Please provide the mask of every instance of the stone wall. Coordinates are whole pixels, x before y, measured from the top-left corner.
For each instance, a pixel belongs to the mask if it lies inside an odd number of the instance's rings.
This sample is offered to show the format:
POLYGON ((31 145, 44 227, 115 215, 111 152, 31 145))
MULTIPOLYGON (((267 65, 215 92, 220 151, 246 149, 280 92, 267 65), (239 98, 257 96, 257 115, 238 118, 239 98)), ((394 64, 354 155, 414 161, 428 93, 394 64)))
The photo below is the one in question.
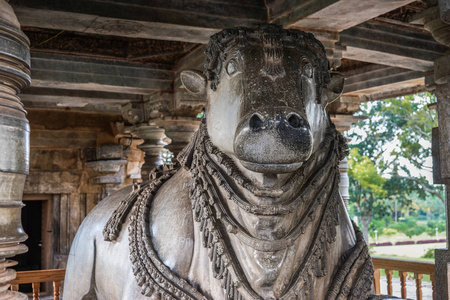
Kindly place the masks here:
POLYGON ((51 195, 52 223, 52 268, 64 268, 72 241, 83 219, 98 202, 101 191, 101 185, 92 184, 92 180, 97 174, 85 164, 87 159, 86 153, 91 153, 100 145, 116 142, 111 129, 111 124, 120 120, 120 116, 68 112, 62 111, 51 111, 29 110, 28 117, 30 121, 31 133, 30 146, 31 150, 30 157, 30 173, 26 181, 24 194, 33 195, 51 195))

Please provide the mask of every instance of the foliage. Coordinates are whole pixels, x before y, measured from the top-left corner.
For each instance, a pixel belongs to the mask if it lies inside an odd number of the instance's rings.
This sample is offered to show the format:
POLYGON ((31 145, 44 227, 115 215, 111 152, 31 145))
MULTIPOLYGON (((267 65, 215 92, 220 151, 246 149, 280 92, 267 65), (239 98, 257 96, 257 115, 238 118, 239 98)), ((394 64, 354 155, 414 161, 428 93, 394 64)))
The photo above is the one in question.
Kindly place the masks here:
POLYGON ((378 234, 378 236, 381 236, 383 234, 383 230, 386 229, 388 222, 389 221, 385 219, 375 218, 371 220, 368 230, 369 228, 369 234, 371 237, 375 237, 375 230, 377 230, 378 234))
POLYGON ((444 201, 442 187, 431 185, 420 172, 431 171, 431 167, 426 165, 425 161, 431 156, 431 129, 437 126, 437 121, 436 111, 428 109, 427 105, 436 101, 434 95, 427 93, 414 95, 361 104, 361 110, 357 115, 368 116, 366 120, 360 121, 356 129, 351 131, 348 136, 353 139, 350 147, 359 149, 359 153, 373 161, 379 173, 388 179, 385 188, 390 198, 407 202, 402 205, 409 205, 407 196, 414 191, 423 199, 429 192, 444 201))
MULTIPOLYGON (((419 95, 406 96, 387 100, 363 103, 358 115, 368 117, 347 133, 352 140, 350 144, 349 169, 348 173, 350 178, 350 203, 353 207, 355 213, 360 219, 363 233, 372 235, 375 229, 381 234, 389 221, 383 226, 382 222, 369 221, 377 219, 394 218, 395 204, 400 215, 409 215, 410 211, 416 214, 425 214, 428 219, 443 211, 435 201, 443 201, 443 187, 430 184, 423 174, 431 171, 431 167, 424 162, 430 161, 431 153, 431 129, 437 126, 436 112, 428 109, 427 104, 435 102, 435 97, 427 92, 419 95), (425 198, 431 206, 426 207, 422 202, 425 198)), ((424 232, 428 227, 406 222, 399 222, 392 228, 411 237, 424 232)))
POLYGON ((356 212, 361 220, 361 225, 363 233, 367 240, 369 231, 368 224, 374 216, 375 217, 382 218, 389 204, 378 200, 384 197, 386 191, 382 188, 386 180, 379 174, 373 162, 366 156, 360 154, 358 148, 354 148, 350 150, 350 154, 348 159, 350 184, 350 201, 356 205, 356 212))
POLYGON ((446 222, 443 220, 438 220, 434 221, 430 221, 427 223, 427 227, 426 231, 428 235, 433 236, 435 235, 436 229, 437 228, 438 228, 438 232, 445 232, 446 228, 446 222))
POLYGON ((426 253, 421 257, 423 258, 430 258, 434 259, 435 257, 435 249, 433 248, 429 248, 431 249, 428 249, 426 253))
POLYGON ((381 233, 384 235, 389 236, 391 236, 396 234, 399 232, 396 229, 392 228, 383 228, 381 233))
POLYGON ((416 221, 411 218, 408 218, 396 223, 391 224, 390 227, 398 231, 403 233, 410 238, 412 238, 412 236, 416 236, 421 234, 425 232, 427 229, 427 227, 422 225, 418 225, 416 221))

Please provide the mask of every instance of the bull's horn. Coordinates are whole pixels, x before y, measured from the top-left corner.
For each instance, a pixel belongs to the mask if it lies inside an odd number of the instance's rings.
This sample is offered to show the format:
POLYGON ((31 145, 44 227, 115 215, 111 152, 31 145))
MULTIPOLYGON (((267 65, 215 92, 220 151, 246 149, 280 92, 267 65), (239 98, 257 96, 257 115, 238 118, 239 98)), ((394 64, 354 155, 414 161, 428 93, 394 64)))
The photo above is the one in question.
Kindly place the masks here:
POLYGON ((206 78, 203 74, 198 71, 194 70, 185 70, 180 73, 180 78, 182 83, 187 90, 188 91, 196 96, 202 97, 206 96, 206 88, 207 82, 206 78))
POLYGON ((322 94, 322 104, 325 108, 325 106, 339 98, 343 91, 344 85, 344 75, 343 75, 339 73, 331 73, 331 79, 329 83, 324 87, 322 94))

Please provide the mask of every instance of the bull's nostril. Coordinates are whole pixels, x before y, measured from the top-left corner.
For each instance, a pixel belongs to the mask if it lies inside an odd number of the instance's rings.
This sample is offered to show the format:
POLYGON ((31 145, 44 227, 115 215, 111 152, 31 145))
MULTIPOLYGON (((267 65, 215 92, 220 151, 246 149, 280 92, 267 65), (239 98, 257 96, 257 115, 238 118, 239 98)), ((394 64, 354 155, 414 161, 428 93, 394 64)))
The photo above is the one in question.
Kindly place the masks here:
POLYGON ((299 128, 301 126, 302 122, 300 118, 297 114, 291 114, 288 119, 288 123, 289 123, 291 127, 295 128, 299 128))
POLYGON ((250 129, 254 130, 258 130, 262 128, 263 124, 263 122, 260 116, 254 113, 250 119, 249 123, 250 129))

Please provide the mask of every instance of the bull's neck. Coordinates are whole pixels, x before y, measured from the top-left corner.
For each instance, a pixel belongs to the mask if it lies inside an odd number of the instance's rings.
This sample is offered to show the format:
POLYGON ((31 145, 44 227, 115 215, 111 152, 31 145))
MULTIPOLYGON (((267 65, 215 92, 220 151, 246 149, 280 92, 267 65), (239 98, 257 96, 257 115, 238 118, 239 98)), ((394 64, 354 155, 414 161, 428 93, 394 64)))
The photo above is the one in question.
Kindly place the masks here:
POLYGON ((220 206, 222 214, 229 215, 232 220, 230 227, 243 228, 247 233, 258 238, 276 240, 288 234, 298 225, 296 221, 305 213, 311 202, 316 200, 319 191, 323 189, 321 185, 329 182, 337 171, 339 158, 342 151, 342 138, 333 127, 329 127, 325 134, 318 150, 314 152, 310 158, 298 171, 282 176, 262 176, 262 182, 255 182, 253 176, 246 176, 251 171, 246 172, 239 168, 236 162, 213 145, 208 136, 206 125, 202 123, 195 139, 191 144, 190 150, 181 155, 181 162, 188 163, 197 179, 190 188, 200 195, 203 202, 216 203, 215 209, 220 206), (266 223, 265 216, 273 216, 280 221, 278 227, 273 229, 271 233, 264 229, 258 232, 259 225, 254 223, 266 223))
MULTIPOLYGON (((299 237, 306 231, 312 232, 320 227, 320 232, 334 232, 335 222, 323 222, 324 218, 315 218, 321 214, 330 215, 330 208, 336 206, 337 184, 339 174, 337 169, 342 145, 342 137, 331 127, 326 134, 320 147, 298 171, 285 178, 281 183, 275 182, 276 188, 268 189, 257 185, 240 171, 233 160, 214 146, 209 139, 205 124, 202 124, 193 141, 179 156, 180 162, 191 170, 193 180, 190 189, 194 217, 203 238, 203 246, 211 249, 211 259, 214 277, 232 276, 230 280, 241 278, 255 278, 249 282, 263 282, 263 286, 245 286, 241 289, 258 298, 254 291, 260 295, 264 285, 275 292, 277 283, 275 278, 283 277, 289 281, 291 276, 298 271, 279 273, 281 265, 286 263, 285 254, 294 260, 308 261, 304 266, 312 264, 307 257, 302 258, 307 249, 318 243, 315 238, 299 243, 299 237), (233 262, 232 257, 237 257, 238 261, 246 261, 251 264, 256 263, 253 267, 245 270, 243 275, 238 262, 233 262), (265 253, 270 254, 270 261, 279 256, 278 267, 271 270, 273 263, 263 267, 267 260, 265 253), (229 246, 237 243, 241 245, 234 249, 229 246), (275 277, 267 274, 274 271, 275 277), (220 257, 214 254, 220 252, 220 257), (330 226, 331 231, 325 229, 330 226), (255 280, 262 276, 261 280, 255 280), (258 271, 259 267, 264 268, 258 271)), ((286 286, 278 288, 278 293, 284 293, 286 286)))

